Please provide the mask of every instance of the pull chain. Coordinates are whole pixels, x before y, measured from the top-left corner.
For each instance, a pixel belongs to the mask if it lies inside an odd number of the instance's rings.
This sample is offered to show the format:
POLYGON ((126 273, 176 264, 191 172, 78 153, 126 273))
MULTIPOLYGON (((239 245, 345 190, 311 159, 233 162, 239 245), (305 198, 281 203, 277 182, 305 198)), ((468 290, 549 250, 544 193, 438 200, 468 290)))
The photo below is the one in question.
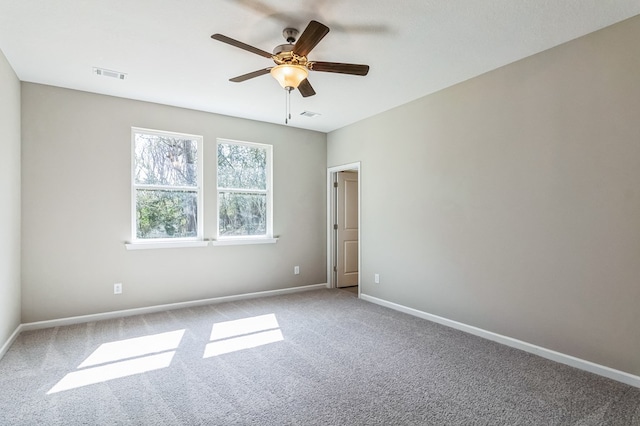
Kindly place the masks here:
POLYGON ((293 88, 291 87, 287 87, 285 88, 286 94, 286 109, 285 124, 288 124, 288 122, 291 118, 290 107, 290 92, 291 92, 293 88))

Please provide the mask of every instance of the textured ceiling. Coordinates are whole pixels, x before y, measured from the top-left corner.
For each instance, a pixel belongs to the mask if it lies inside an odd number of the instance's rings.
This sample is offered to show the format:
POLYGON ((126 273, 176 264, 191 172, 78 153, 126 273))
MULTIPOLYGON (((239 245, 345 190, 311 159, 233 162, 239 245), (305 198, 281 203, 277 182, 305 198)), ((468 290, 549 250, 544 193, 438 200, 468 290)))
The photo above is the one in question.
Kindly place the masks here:
POLYGON ((0 47, 21 80, 183 107, 280 124, 284 123, 285 93, 271 76, 266 75, 241 83, 228 82, 228 78, 273 65, 270 60, 213 40, 211 34, 220 33, 268 51, 285 42, 281 34, 284 27, 297 27, 301 32, 312 18, 329 26, 332 30, 308 56, 312 60, 369 64, 371 69, 367 77, 311 72, 309 78, 318 95, 306 98, 292 92, 292 126, 328 132, 636 15, 640 13, 640 0, 387 0, 317 0, 313 1, 279 0, 122 0, 100 1, 74 0, 0 0, 0 47), (127 73, 125 81, 96 76, 91 72, 94 66, 127 73), (314 118, 298 116, 304 110, 322 114, 314 118))

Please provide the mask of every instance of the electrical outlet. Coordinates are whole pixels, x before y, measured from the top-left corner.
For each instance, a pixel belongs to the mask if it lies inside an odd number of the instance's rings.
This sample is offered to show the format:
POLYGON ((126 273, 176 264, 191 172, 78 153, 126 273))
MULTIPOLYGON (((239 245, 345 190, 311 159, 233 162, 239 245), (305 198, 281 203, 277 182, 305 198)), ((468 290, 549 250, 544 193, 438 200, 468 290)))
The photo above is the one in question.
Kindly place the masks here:
POLYGON ((115 283, 114 286, 114 294, 122 294, 122 283, 115 283))
POLYGON ((378 273, 377 273, 375 274, 374 275, 374 283, 379 284, 380 282, 380 277, 378 273))
POLYGON ((294 266, 294 274, 297 275, 300 273, 299 266, 294 266))

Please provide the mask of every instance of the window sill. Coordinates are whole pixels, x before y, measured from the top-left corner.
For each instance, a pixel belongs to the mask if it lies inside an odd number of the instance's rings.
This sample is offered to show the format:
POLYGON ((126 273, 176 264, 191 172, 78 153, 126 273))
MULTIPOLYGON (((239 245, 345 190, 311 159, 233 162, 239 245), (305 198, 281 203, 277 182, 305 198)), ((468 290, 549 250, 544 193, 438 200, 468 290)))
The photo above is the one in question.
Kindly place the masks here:
POLYGON ((125 243, 126 250, 138 250, 155 249, 178 248, 205 247, 208 245, 209 241, 159 241, 155 242, 145 242, 125 243))
POLYGON ((239 245, 267 244, 273 244, 277 243, 278 239, 277 237, 272 238, 262 237, 257 237, 253 238, 233 238, 218 240, 211 240, 211 244, 214 246, 239 245))

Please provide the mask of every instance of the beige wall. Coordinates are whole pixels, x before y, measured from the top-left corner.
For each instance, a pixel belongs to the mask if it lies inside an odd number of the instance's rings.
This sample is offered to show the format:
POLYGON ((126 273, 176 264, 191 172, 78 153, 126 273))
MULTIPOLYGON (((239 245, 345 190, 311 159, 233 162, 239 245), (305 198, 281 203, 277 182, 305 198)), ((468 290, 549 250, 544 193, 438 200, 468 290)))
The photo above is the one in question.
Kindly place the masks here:
POLYGON ((21 298, 20 281, 20 188, 21 184, 20 167, 20 83, 16 75, 0 50, 0 230, 0 348, 5 343, 20 323, 20 302, 21 298))
POLYGON ((23 82, 22 94, 23 146, 23 218, 22 321, 27 322, 199 299, 322 283, 326 282, 325 226, 326 134, 207 113, 23 82), (204 135, 205 231, 207 239, 215 235, 215 188, 210 184, 215 176, 215 137, 273 144, 274 188, 274 234, 281 237, 277 244, 129 251, 124 246, 131 233, 130 136, 131 126, 204 135), (112 295, 115 282, 123 282, 123 295, 112 295), (300 265, 300 275, 293 275, 294 265, 300 265))
POLYGON ((605 29, 334 132, 328 134, 328 166, 362 161, 362 289, 364 293, 638 375, 640 370, 640 95, 640 16, 605 29), (373 273, 380 273, 381 284, 373 284, 373 273))

